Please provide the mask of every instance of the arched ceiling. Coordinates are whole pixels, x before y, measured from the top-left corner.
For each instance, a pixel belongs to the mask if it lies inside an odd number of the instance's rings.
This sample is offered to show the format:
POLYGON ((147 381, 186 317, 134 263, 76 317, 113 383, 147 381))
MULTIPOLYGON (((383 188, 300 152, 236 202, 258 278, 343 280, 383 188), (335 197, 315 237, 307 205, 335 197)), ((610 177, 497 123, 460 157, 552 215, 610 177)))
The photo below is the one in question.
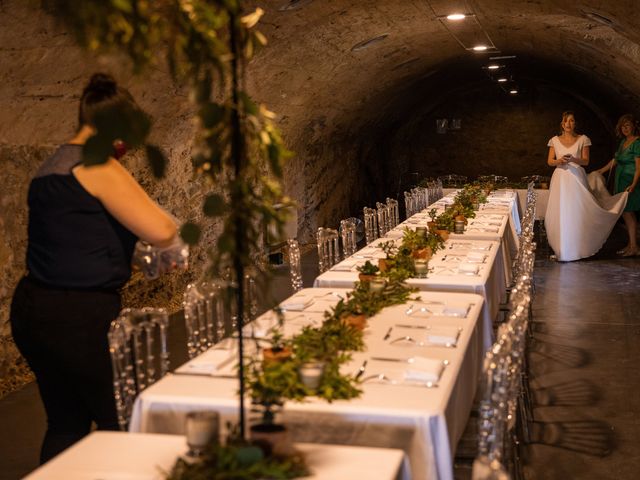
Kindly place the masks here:
POLYGON ((517 84, 526 89, 540 83, 553 85, 569 94, 588 100, 613 113, 618 106, 635 107, 640 103, 635 92, 640 92, 640 30, 636 28, 640 15, 635 0, 588 0, 576 3, 556 0, 477 0, 473 1, 439 0, 273 0, 265 7, 264 2, 254 2, 265 8, 262 27, 270 41, 268 48, 253 61, 255 87, 262 99, 290 120, 291 133, 308 118, 321 113, 326 123, 338 129, 358 129, 370 124, 385 124, 407 115, 407 109, 419 102, 436 102, 452 92, 473 88, 479 82, 492 82, 483 66, 494 56, 515 56, 501 62, 517 84), (456 38, 470 40, 475 32, 481 36, 485 32, 498 50, 481 53, 466 51, 456 38), (454 23, 437 17, 459 10, 476 16, 454 23))

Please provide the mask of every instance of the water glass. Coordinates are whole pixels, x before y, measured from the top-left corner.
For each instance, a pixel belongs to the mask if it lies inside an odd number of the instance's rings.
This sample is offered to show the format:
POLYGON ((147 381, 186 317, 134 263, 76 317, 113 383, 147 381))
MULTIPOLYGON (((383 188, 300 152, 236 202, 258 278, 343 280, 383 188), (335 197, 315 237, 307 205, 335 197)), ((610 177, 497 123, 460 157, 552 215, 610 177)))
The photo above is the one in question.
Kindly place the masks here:
POLYGON ((186 417, 185 430, 186 438, 189 449, 188 455, 192 457, 201 457, 207 446, 218 443, 219 439, 219 413, 214 411, 194 411, 188 413, 186 417))

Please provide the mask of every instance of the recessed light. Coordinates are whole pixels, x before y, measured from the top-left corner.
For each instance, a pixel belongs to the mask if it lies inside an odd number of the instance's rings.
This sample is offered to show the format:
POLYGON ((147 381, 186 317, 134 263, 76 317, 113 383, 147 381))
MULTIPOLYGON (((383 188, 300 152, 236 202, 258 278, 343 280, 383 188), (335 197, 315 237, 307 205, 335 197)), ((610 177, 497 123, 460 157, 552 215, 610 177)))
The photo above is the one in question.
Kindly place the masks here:
POLYGON ((518 93, 518 90, 517 89, 513 89, 509 91, 510 94, 514 94, 514 95, 518 93))
POLYGON ((500 77, 497 81, 501 83, 509 81, 508 80, 508 79, 503 77, 501 79, 500 77))
POLYGON ((447 20, 456 21, 462 20, 466 18, 466 15, 461 13, 454 13, 446 16, 447 20))
POLYGON ((494 64, 492 64, 487 66, 487 69, 492 70, 496 70, 500 68, 500 65, 494 64))
POLYGON ((482 52, 488 50, 488 47, 485 45, 476 45, 478 46, 474 46, 472 49, 477 52, 482 52))

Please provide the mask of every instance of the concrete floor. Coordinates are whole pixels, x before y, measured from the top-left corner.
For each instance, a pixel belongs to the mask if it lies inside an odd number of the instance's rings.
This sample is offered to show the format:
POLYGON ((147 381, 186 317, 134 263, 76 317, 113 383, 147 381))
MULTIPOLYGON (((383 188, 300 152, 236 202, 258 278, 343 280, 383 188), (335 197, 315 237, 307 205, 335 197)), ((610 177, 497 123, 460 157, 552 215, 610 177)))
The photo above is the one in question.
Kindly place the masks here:
MULTIPOLYGON (((636 441, 640 428, 640 393, 637 389, 637 368, 640 358, 640 258, 617 259, 614 252, 624 245, 626 233, 619 224, 600 253, 591 259, 570 263, 550 262, 543 242, 539 241, 538 260, 536 267, 536 296, 534 302, 535 337, 530 349, 531 381, 536 405, 531 444, 525 448, 525 475, 527 480, 606 479, 636 479, 640 470, 640 443, 636 441)), ((45 420, 35 384, 31 384, 0 401, 0 476, 0 480, 19 478, 37 466, 37 458, 45 420)), ((290 292, 285 269, 280 269, 271 285, 274 299, 286 298, 290 292)), ((315 274, 315 257, 312 253, 303 257, 305 286, 310 286, 315 274)), ((174 358, 185 356, 180 337, 181 324, 176 317, 173 322, 175 345, 172 351, 174 358)), ((469 478, 469 468, 456 468, 456 479, 469 478)))

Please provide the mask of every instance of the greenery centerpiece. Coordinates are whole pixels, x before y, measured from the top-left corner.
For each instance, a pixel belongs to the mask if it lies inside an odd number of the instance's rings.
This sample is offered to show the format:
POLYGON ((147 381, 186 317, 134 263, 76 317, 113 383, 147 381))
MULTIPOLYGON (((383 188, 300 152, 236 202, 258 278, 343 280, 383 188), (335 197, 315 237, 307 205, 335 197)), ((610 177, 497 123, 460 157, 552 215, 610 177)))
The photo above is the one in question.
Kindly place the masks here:
POLYGON ((374 265, 368 260, 362 265, 357 267, 357 271, 359 272, 359 281, 363 282, 372 280, 376 278, 380 272, 379 266, 374 265))
POLYGON ((445 241, 442 236, 435 231, 429 230, 424 234, 405 228, 403 235, 402 242, 398 245, 393 241, 384 242, 379 245, 385 254, 384 263, 384 268, 381 274, 387 278, 392 282, 401 282, 416 275, 414 260, 428 260, 434 254, 443 247, 445 241))

